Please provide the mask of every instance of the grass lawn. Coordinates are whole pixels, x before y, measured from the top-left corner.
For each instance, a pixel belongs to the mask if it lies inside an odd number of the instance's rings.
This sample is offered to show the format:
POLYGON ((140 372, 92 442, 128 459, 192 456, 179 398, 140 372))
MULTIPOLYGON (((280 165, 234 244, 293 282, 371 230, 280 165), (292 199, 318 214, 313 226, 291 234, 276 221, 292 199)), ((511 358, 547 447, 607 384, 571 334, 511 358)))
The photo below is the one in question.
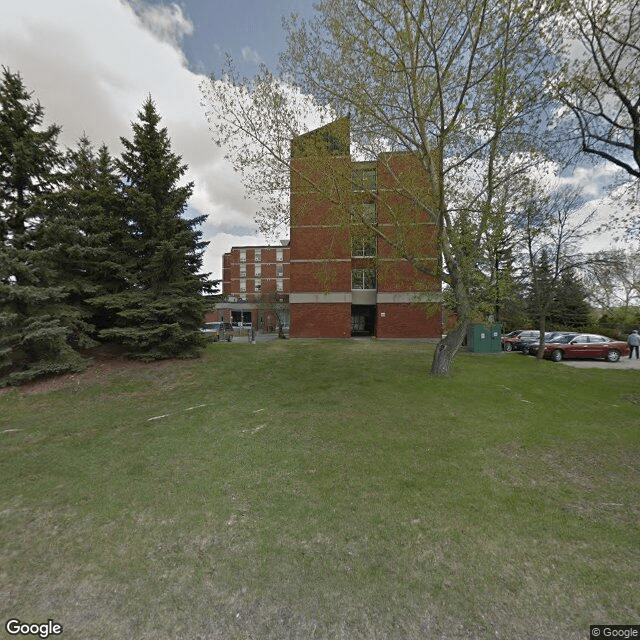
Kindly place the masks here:
POLYGON ((574 368, 512 354, 460 354, 448 380, 428 377, 432 345, 374 341, 278 341, 255 344, 211 344, 204 359, 138 367, 36 393, 13 390, 0 395, 0 613, 2 624, 11 617, 28 623, 52 620, 63 625, 62 640, 233 639, 428 639, 581 640, 589 637, 589 624, 637 624, 640 617, 640 379, 637 371, 574 368))

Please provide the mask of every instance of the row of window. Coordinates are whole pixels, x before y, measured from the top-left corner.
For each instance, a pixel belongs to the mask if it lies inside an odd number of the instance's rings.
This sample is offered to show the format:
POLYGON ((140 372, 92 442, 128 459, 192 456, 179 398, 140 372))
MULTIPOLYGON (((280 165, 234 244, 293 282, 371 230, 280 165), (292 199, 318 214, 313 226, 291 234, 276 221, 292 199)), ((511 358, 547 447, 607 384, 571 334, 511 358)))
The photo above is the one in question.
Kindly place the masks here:
MULTIPOLYGON (((284 277, 284 267, 281 263, 276 266, 276 277, 280 277, 280 278, 284 277)), ((261 277, 261 265, 256 264, 254 267, 254 277, 261 277)), ((247 273, 246 264, 240 264, 240 277, 246 277, 247 273)))
MULTIPOLYGON (((239 293, 246 293, 247 289, 246 280, 247 279, 241 278, 239 282, 239 293)), ((284 283, 283 279, 276 279, 276 292, 284 292, 284 283)), ((254 292, 261 292, 261 279, 254 279, 254 292)))
MULTIPOLYGON (((245 249, 241 249, 239 252, 239 259, 241 263, 246 263, 247 259, 247 253, 245 249)), ((262 262, 261 249, 254 249, 254 262, 262 262)), ((283 249, 277 248, 276 251, 276 262, 283 262, 283 249)))
MULTIPOLYGON (((377 286, 376 270, 373 268, 359 268, 352 270, 352 289, 363 290, 374 290, 377 286)), ((242 277, 239 281, 239 293, 246 293, 247 289, 247 280, 242 277)), ((283 292, 284 288, 284 284, 283 279, 276 279, 276 292, 283 292)), ((261 279, 254 279, 254 292, 261 292, 261 279)))

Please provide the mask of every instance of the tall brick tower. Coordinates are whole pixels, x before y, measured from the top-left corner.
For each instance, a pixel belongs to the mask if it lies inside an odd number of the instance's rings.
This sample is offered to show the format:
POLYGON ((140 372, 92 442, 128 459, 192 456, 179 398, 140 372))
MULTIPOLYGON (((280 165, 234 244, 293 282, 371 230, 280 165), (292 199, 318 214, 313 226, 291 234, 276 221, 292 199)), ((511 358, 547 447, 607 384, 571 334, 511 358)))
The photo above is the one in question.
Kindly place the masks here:
POLYGON ((441 334, 441 286, 438 279, 419 274, 406 256, 420 256, 421 262, 438 260, 436 227, 423 207, 429 196, 424 171, 417 156, 407 153, 387 153, 370 162, 353 162, 350 153, 350 119, 342 118, 292 140, 291 184, 290 277, 290 331, 292 337, 349 337, 353 335, 370 335, 382 338, 439 338, 441 334))

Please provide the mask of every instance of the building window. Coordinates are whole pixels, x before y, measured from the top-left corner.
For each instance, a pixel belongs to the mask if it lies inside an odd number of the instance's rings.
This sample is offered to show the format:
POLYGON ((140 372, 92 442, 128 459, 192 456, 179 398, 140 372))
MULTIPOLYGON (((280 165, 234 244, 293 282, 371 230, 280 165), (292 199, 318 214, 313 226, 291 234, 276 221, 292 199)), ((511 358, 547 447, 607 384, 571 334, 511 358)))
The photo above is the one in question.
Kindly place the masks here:
POLYGON ((255 262, 261 262, 261 249, 255 249, 254 253, 255 257, 255 262))
POLYGON ((239 260, 241 263, 245 263, 246 261, 246 249, 245 251, 244 249, 239 251, 239 260))
POLYGON ((361 168, 352 170, 352 190, 357 191, 375 191, 377 187, 377 178, 375 169, 368 169, 361 168))
POLYGON ((374 257, 377 253, 377 238, 374 228, 377 223, 377 212, 375 203, 361 203, 350 207, 351 224, 351 248, 353 257, 374 257))
POLYGON ((239 285, 239 289, 241 293, 245 293, 246 291, 246 279, 240 279, 239 285))
POLYGON ((369 268, 363 269, 352 269, 352 289, 365 290, 376 290, 376 273, 375 269, 369 268))
POLYGON ((246 277, 246 264, 241 264, 240 267, 240 276, 242 277, 246 277))
POLYGON ((278 248, 277 250, 276 248, 276 261, 281 262, 283 261, 283 250, 278 248))
POLYGON ((284 289, 283 280, 282 278, 278 278, 276 281, 276 288, 277 292, 283 292, 284 289))
POLYGON ((280 278, 282 278, 284 274, 284 268, 282 264, 278 264, 277 266, 276 264, 276 276, 280 278))
POLYGON ((261 265, 256 264, 254 268, 254 273, 255 277, 261 277, 261 265))
POLYGON ((254 284, 254 291, 256 292, 260 292, 261 290, 261 280, 259 279, 255 279, 254 284))
POLYGON ((377 252, 377 239, 375 234, 370 232, 371 233, 364 233, 356 235, 352 234, 351 240, 352 250, 352 257, 375 257, 377 252))
POLYGON ((363 203, 350 206, 350 216, 352 224, 360 224, 373 225, 377 224, 377 211, 375 203, 363 203))

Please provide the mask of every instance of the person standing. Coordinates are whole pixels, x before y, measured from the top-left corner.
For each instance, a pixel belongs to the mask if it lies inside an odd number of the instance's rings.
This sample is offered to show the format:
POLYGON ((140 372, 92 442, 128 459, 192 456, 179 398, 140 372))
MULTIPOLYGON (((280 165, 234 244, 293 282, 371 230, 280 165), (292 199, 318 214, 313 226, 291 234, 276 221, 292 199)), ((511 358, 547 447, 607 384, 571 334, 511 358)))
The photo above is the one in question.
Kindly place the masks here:
POLYGON ((640 358, 639 357, 640 337, 638 330, 633 330, 629 336, 627 341, 630 346, 630 350, 629 357, 631 359, 635 350, 636 359, 640 358))

